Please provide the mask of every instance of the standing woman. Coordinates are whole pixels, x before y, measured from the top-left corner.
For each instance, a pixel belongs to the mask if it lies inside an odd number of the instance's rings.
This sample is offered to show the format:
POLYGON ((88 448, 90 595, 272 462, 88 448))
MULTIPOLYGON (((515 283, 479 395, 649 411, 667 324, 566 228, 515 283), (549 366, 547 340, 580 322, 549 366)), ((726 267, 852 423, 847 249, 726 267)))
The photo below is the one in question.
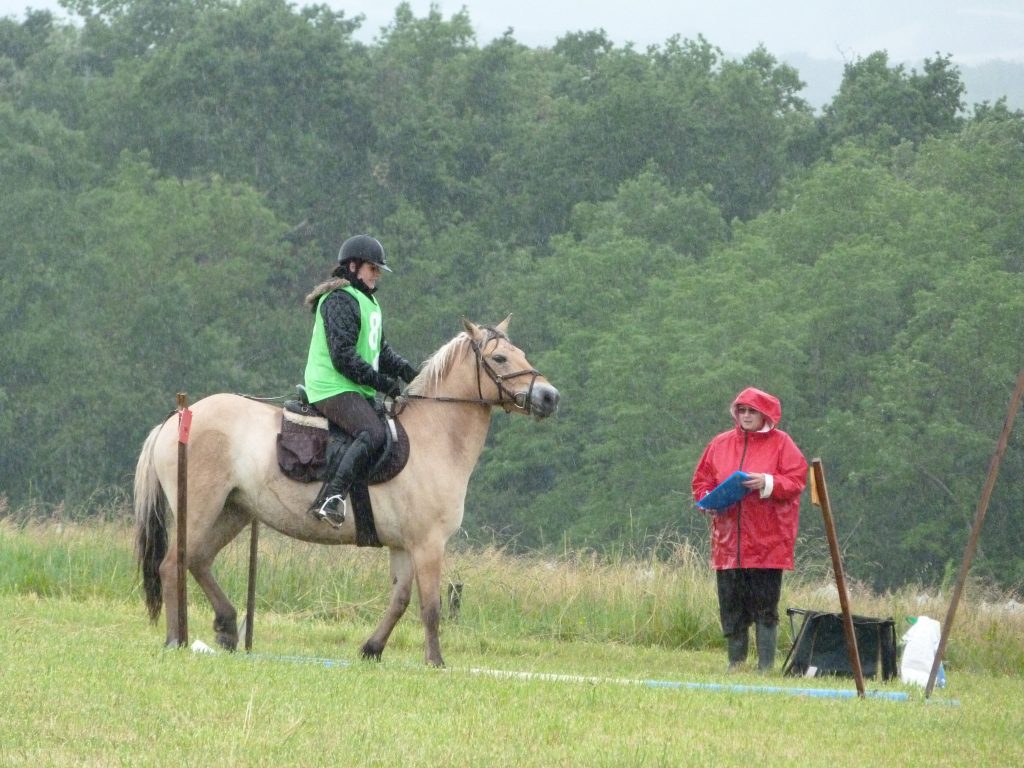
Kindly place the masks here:
POLYGON ((315 287, 305 300, 315 317, 303 383, 309 400, 328 420, 355 438, 334 466, 328 466, 325 483, 309 511, 315 517, 339 527, 345 518, 345 498, 353 482, 363 477, 386 440, 385 428, 374 407, 376 392, 395 398, 401 391, 397 378, 410 382, 418 371, 393 350, 384 338, 382 312, 375 295, 382 270, 390 272, 381 243, 370 235, 356 235, 346 240, 340 248, 337 267, 332 272, 333 278, 315 287))
POLYGON ((736 470, 749 474, 742 484, 749 491, 740 501, 711 516, 712 565, 715 569, 722 630, 726 638, 729 668, 734 670, 747 659, 750 625, 754 623, 759 670, 771 670, 776 655, 779 603, 783 570, 792 570, 799 515, 799 499, 807 481, 808 462, 790 436, 777 428, 781 417, 781 403, 775 396, 749 386, 735 398, 730 408, 735 427, 714 437, 704 450, 691 482, 694 501, 698 502, 736 470))

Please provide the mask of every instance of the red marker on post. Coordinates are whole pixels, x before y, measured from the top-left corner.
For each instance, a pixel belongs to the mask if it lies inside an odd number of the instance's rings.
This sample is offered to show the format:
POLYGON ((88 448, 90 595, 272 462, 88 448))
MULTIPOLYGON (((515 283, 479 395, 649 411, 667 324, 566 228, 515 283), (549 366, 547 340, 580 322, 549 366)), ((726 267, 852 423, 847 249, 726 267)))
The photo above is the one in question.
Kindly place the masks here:
POLYGON ((183 445, 187 445, 188 443, 192 417, 192 411, 186 407, 179 411, 179 422, 178 441, 183 445))

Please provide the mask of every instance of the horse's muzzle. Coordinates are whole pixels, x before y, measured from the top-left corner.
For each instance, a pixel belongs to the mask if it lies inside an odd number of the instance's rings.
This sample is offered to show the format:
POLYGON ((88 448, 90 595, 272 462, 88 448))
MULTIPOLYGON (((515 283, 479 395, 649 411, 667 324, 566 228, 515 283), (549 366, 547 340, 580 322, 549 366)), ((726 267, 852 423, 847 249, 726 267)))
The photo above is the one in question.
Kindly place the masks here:
POLYGON ((541 382, 536 382, 530 391, 521 394, 525 397, 529 397, 528 412, 537 418, 544 418, 552 415, 557 411, 560 395, 557 389, 549 384, 541 382))

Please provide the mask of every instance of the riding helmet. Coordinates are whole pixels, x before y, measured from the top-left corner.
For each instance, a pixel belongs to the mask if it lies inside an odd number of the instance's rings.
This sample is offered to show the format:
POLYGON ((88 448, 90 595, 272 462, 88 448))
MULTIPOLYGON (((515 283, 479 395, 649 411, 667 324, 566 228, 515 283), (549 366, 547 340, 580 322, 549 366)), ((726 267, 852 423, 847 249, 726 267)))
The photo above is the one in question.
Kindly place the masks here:
POLYGON ((343 265, 349 261, 369 262, 379 266, 383 271, 392 272, 391 268, 386 264, 384 248, 376 238, 365 234, 349 237, 342 245, 339 251, 338 258, 339 265, 343 265))

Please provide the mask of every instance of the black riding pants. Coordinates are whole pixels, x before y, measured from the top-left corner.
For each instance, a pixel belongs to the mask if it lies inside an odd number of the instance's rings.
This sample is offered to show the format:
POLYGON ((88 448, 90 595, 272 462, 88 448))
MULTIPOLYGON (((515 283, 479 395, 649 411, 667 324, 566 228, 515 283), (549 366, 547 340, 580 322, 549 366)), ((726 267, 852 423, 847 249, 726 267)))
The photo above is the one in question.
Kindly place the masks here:
POLYGON ((336 426, 353 436, 365 431, 369 439, 372 451, 371 455, 377 455, 386 443, 386 428, 374 408, 373 402, 357 392, 345 392, 314 403, 315 407, 336 426))

